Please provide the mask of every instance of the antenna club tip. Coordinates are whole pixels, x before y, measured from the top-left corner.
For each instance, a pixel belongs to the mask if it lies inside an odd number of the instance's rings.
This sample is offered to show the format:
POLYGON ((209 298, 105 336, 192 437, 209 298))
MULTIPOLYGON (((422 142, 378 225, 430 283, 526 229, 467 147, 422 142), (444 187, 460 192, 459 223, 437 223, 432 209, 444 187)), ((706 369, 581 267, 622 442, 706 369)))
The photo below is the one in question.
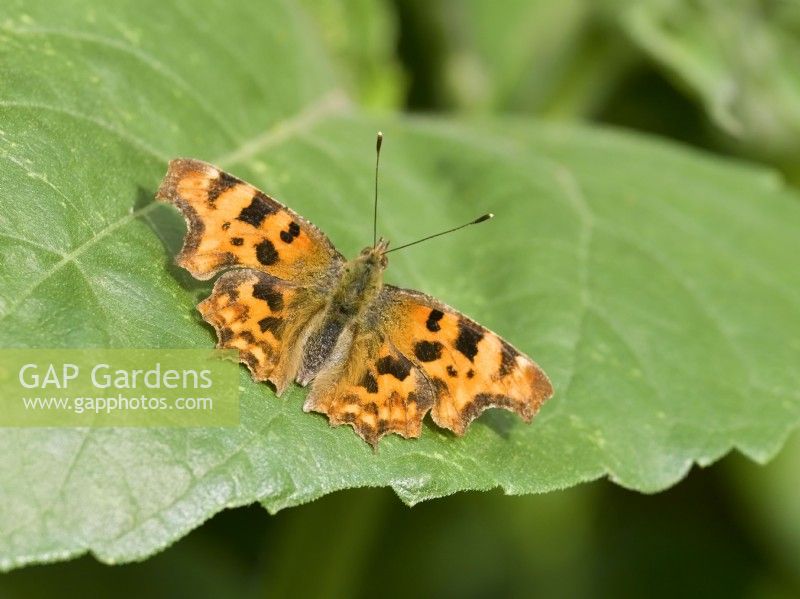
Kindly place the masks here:
POLYGON ((382 143, 383 137, 383 133, 380 131, 377 132, 376 143, 376 150, 380 150, 382 143))
POLYGON ((477 224, 488 220, 493 218, 495 214, 491 213, 487 213, 476 219, 472 224, 477 224))

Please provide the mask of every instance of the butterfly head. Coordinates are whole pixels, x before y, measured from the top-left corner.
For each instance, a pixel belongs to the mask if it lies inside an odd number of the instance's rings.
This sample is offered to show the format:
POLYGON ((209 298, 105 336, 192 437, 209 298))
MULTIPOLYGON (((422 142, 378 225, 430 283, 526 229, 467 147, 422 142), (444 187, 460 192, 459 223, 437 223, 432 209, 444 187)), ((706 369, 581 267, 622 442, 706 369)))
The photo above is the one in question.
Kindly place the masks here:
POLYGON ((365 266, 383 270, 388 266, 388 259, 385 255, 389 245, 389 241, 382 238, 380 238, 374 246, 367 246, 361 251, 357 259, 365 265, 365 266))
POLYGON ((383 271, 388 266, 388 260, 384 254, 389 243, 381 239, 375 245, 364 248, 356 257, 345 264, 341 272, 339 283, 333 295, 331 303, 335 308, 334 313, 352 318, 366 308, 377 295, 382 287, 383 271))

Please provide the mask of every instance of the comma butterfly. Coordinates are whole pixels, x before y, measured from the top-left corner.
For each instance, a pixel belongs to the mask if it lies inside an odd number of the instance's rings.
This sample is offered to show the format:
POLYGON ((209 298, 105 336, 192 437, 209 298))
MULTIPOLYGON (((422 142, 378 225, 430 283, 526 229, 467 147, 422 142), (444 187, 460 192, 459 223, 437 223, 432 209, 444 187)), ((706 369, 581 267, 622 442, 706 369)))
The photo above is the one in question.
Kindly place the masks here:
MULTIPOLYGON (((423 293, 383 284, 383 272, 388 263, 389 242, 379 238, 348 262, 335 248, 323 232, 296 213, 249 184, 205 162, 191 159, 173 159, 156 197, 179 207, 189 227, 177 263, 203 281, 225 270, 215 283, 212 294, 197 306, 204 319, 216 329, 219 347, 237 349, 255 380, 273 382, 279 396, 294 380, 303 386, 313 383, 303 409, 327 414, 332 426, 347 423, 374 448, 383 435, 393 432, 407 438, 420 436, 422 420, 429 410, 436 425, 462 435, 472 420, 489 407, 501 407, 518 413, 527 423, 553 391, 550 381, 538 365, 495 334, 450 307, 423 293)), ((378 133, 374 200, 377 208, 377 173, 382 135, 378 133)), ((487 220, 489 215, 420 241, 487 220)))

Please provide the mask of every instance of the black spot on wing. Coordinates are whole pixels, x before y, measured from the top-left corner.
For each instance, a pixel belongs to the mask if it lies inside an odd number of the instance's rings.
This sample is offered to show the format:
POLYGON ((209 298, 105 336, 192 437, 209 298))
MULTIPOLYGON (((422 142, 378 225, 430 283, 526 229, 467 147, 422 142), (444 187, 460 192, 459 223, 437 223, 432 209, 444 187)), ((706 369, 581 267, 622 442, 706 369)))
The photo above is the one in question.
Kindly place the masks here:
POLYGON ((455 368, 451 365, 447 365, 446 371, 450 377, 454 378, 458 376, 458 373, 455 368))
POLYGON ((216 264, 216 268, 221 268, 234 265, 238 263, 237 257, 231 252, 225 252, 220 254, 216 264))
POLYGON ((478 351, 478 344, 483 337, 483 332, 477 329, 466 321, 462 319, 458 322, 459 333, 455 343, 455 348, 472 362, 478 351))
POLYGON ((269 307, 272 312, 276 312, 282 310, 284 306, 283 297, 281 293, 275 290, 273 286, 266 282, 260 281, 253 286, 253 296, 256 298, 267 302, 269 307))
POLYGON ((430 377, 430 381, 433 387, 434 393, 436 397, 440 397, 443 395, 449 395, 449 387, 445 381, 438 377, 430 377))
POLYGON ((369 372, 366 372, 361 380, 360 385, 368 391, 366 392, 374 394, 378 392, 378 386, 376 378, 369 372))
POLYGON ((258 361, 253 353, 248 350, 240 350, 239 354, 240 356, 240 360, 247 364, 251 371, 256 371, 258 368, 258 361))
POLYGON ((365 422, 363 420, 359 420, 356 425, 356 428, 365 441, 370 444, 374 448, 378 441, 377 429, 374 427, 369 425, 365 422))
POLYGON ((209 203, 213 205, 219 196, 224 192, 240 182, 240 180, 224 172, 220 171, 220 172, 217 178, 210 182, 208 189, 208 194, 207 199, 209 203))
POLYGON ((284 323, 283 319, 277 317, 269 316, 260 320, 258 324, 262 332, 270 331, 276 339, 280 339, 283 331, 284 323))
POLYGON ((414 354, 421 362, 429 362, 437 360, 441 357, 443 347, 442 344, 436 341, 431 342, 429 341, 419 341, 414 346, 414 354))
POLYGON ((399 359, 392 356, 384 356, 377 361, 376 366, 379 375, 390 374, 397 379, 401 381, 405 380, 409 374, 411 369, 411 364, 405 359, 399 359))
POLYGON ((285 243, 290 244, 295 238, 299 236, 300 232, 300 226, 295 222, 291 222, 289 226, 287 231, 280 231, 280 239, 285 243))
POLYGON ((240 273, 228 273, 217 281, 215 288, 215 293, 227 295, 229 303, 237 301, 239 296, 239 291, 238 287, 242 281, 242 277, 240 273))
POLYGON ((248 206, 242 209, 237 219, 247 223, 255 227, 259 227, 268 214, 275 212, 275 209, 271 206, 267 197, 260 192, 256 192, 248 206))
POLYGON ((278 253, 272 243, 269 239, 265 239, 256 245, 256 255, 259 262, 264 265, 267 266, 274 264, 278 261, 278 253))
POLYGON ((244 241, 244 239, 240 237, 234 237, 232 238, 231 239, 231 244, 235 246, 239 246, 243 245, 244 241))
POLYGON ((426 322, 426 327, 429 331, 434 332, 438 332, 441 327, 439 321, 443 318, 444 314, 441 310, 433 309, 430 313, 426 322))
POLYGON ((502 358, 499 370, 499 376, 504 377, 516 368, 516 359, 519 354, 516 350, 501 338, 502 350, 502 358))
POLYGON ((359 403, 359 398, 356 394, 352 393, 348 393, 343 395, 338 400, 347 405, 353 405, 359 403))

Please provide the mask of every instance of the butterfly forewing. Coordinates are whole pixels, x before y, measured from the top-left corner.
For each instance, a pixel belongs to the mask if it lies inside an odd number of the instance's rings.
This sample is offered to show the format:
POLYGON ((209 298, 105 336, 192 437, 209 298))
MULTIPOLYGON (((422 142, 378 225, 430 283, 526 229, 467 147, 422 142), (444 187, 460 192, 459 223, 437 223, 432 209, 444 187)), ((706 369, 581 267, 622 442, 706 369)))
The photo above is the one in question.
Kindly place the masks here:
POLYGON ((175 159, 170 162, 169 169, 157 194, 159 199, 173 203, 181 210, 187 222, 188 230, 182 250, 177 259, 178 263, 199 279, 208 279, 226 267, 250 267, 295 284, 315 283, 344 260, 322 232, 300 216, 254 187, 227 173, 205 162, 189 159, 175 159))
POLYGON ((553 389, 549 379, 538 365, 494 333, 455 310, 431 297, 418 292, 386 285, 381 292, 387 308, 386 335, 388 340, 423 371, 433 388, 435 396, 431 414, 436 424, 462 435, 469 423, 487 408, 500 407, 516 412, 526 421, 530 421, 542 403, 552 395, 553 389))

